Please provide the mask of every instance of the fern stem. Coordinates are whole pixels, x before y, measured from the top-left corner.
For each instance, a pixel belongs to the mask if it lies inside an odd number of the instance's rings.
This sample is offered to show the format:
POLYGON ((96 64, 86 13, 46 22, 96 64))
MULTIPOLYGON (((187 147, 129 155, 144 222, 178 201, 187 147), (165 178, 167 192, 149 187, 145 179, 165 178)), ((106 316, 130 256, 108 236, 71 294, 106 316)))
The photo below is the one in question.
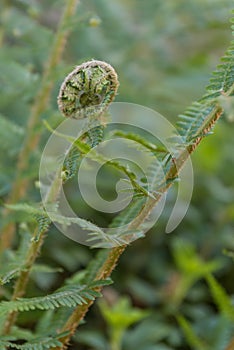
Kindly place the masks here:
MULTIPOLYGON (((195 140, 192 145, 188 146, 186 150, 181 152, 175 161, 173 161, 169 170, 166 176, 166 179, 169 180, 177 177, 179 173, 186 161, 189 156, 196 148, 204 137, 206 133, 210 133, 209 132, 220 117, 223 111, 218 105, 214 105, 212 112, 204 122, 203 125, 199 131, 199 134, 195 135, 195 140)), ((87 301, 87 303, 77 307, 71 315, 62 329, 62 331, 69 331, 69 334, 61 339, 60 340, 64 346, 55 348, 54 350, 63 350, 67 348, 70 339, 75 332, 80 322, 82 321, 91 305, 92 305, 94 301, 87 301)), ((104 279, 110 276, 115 267, 117 263, 119 258, 126 248, 128 246, 126 245, 120 247, 116 247, 110 250, 108 255, 104 263, 97 273, 95 280, 104 279)), ((129 228, 130 229, 137 229, 140 224, 145 221, 148 216, 152 210, 159 201, 163 193, 164 193, 172 186, 173 182, 171 181, 166 181, 165 186, 161 190, 161 194, 154 198, 150 198, 142 209, 140 213, 137 218, 133 221, 129 228)))
MULTIPOLYGON (((29 249, 26 256, 24 266, 19 275, 15 283, 14 290, 11 300, 15 300, 18 298, 22 297, 25 293, 30 274, 34 263, 36 259, 40 252, 41 247, 43 244, 46 232, 47 232, 48 228, 47 228, 40 232, 38 232, 39 228, 38 226, 34 231, 29 249)), ((61 179, 61 173, 59 169, 55 177, 52 185, 47 195, 46 199, 47 203, 54 203, 60 191, 62 182, 61 179)), ((8 314, 5 322, 3 330, 3 335, 9 334, 13 325, 15 324, 17 317, 18 311, 13 311, 8 314)))
MULTIPOLYGON (((36 149, 40 139, 40 135, 35 132, 40 121, 40 115, 46 109, 53 86, 54 79, 53 76, 54 69, 57 65, 61 58, 69 32, 68 27, 68 23, 75 12, 76 6, 79 0, 67 0, 56 34, 49 58, 45 67, 40 88, 35 98, 34 104, 33 104, 27 125, 26 136, 22 149, 19 155, 16 171, 16 177, 11 192, 8 197, 7 204, 16 203, 19 199, 23 198, 29 185, 29 180, 24 177, 23 174, 28 165, 31 152, 36 149)), ((7 223, 0 237, 0 252, 10 247, 14 237, 15 227, 14 223, 7 223)), ((8 217, 9 210, 5 208, 4 217, 8 217)))
MULTIPOLYGON (((85 316, 88 310, 94 302, 93 300, 86 300, 87 303, 81 305, 76 308, 67 321, 61 331, 69 331, 69 334, 58 340, 64 344, 62 348, 58 347, 53 349, 54 350, 66 349, 71 337, 75 332, 79 324, 85 316)), ((125 246, 116 247, 110 250, 108 255, 103 265, 98 272, 96 276, 95 280, 100 280, 105 279, 110 276, 116 265, 120 257, 126 248, 126 244, 125 246)), ((102 287, 99 287, 94 290, 100 291, 102 287)))
MULTIPOLYGON (((43 239, 44 235, 43 234, 43 238, 41 234, 41 238, 38 240, 33 240, 29 250, 27 256, 24 268, 20 273, 20 274, 15 284, 14 289, 14 291, 11 300, 15 300, 18 298, 22 297, 25 293, 26 288, 28 281, 31 269, 43 243, 43 239)), ((17 317, 17 313, 18 312, 14 311, 8 315, 4 325, 3 334, 9 334, 13 325, 14 325, 17 317)), ((34 235, 35 238, 37 234, 37 230, 36 229, 34 235)))

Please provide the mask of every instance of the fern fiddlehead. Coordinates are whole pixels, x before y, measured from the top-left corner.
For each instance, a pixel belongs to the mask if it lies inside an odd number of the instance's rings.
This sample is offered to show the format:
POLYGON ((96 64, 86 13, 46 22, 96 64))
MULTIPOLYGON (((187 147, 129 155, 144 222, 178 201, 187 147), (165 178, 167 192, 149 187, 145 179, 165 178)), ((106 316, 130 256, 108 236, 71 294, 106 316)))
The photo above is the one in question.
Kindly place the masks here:
MULTIPOLYGON (((62 114, 67 118, 80 119, 88 117, 90 118, 90 124, 92 124, 92 119, 95 119, 98 123, 98 125, 90 126, 87 132, 87 141, 93 148, 102 141, 104 127, 98 119, 108 106, 114 99, 118 89, 119 83, 117 74, 111 65, 103 61, 91 60, 79 65, 70 73, 66 77, 61 86, 58 97, 58 107, 62 114)), ((65 164, 70 161, 70 154, 80 154, 73 146, 65 160, 65 164)), ((68 180, 71 176, 69 176, 64 180, 68 180)))
MULTIPOLYGON (((84 118, 91 115, 99 118, 101 113, 106 109, 110 102, 114 99, 119 85, 117 75, 114 69, 108 63, 93 60, 76 67, 65 79, 61 87, 58 98, 58 104, 60 109, 64 116, 77 119, 84 118)), ((44 229, 40 231, 40 236, 38 240, 38 229, 35 230, 30 248, 26 257, 24 267, 16 281, 14 293, 12 297, 12 301, 23 296, 25 291, 31 269, 39 253, 45 234, 50 226, 46 225, 44 229)), ((61 183, 59 178, 61 174, 59 171, 54 180, 54 184, 50 188, 47 198, 48 203, 53 202, 56 198, 61 188, 61 183)), ((102 125, 98 125, 86 133, 93 146, 100 140, 102 133, 102 125)), ((6 318, 3 334, 8 334, 16 320, 17 311, 11 310, 6 318)), ((72 173, 73 166, 74 150, 75 149, 71 148, 71 164, 67 165, 72 173)), ((66 163, 69 163, 69 155, 68 153, 66 163)), ((77 156, 74 160, 77 161, 77 156)))
POLYGON ((103 111, 113 100, 116 94, 119 85, 117 75, 112 66, 103 61, 91 60, 76 67, 65 79, 61 86, 58 98, 58 105, 60 110, 65 117, 80 119, 85 117, 87 112, 91 106, 95 107, 96 111, 103 111))

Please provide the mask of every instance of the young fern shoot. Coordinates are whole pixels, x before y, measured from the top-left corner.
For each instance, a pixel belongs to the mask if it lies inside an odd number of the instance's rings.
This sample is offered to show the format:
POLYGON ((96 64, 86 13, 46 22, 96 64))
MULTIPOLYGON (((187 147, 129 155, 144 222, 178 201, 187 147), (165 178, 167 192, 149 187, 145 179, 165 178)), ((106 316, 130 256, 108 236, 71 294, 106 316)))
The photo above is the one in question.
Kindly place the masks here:
MULTIPOLYGON (((136 230, 141 223, 144 222, 163 194, 171 187, 188 157, 197 147, 201 141, 205 136, 209 135, 217 121, 223 113, 223 109, 219 102, 219 97, 225 94, 225 96, 233 96, 234 90, 234 55, 233 41, 215 72, 215 78, 211 78, 210 84, 207 88, 207 92, 201 100, 194 103, 191 107, 187 109, 183 115, 179 116, 178 129, 186 145, 186 149, 177 155, 177 159, 171 159, 166 175, 167 180, 165 184, 161 189, 159 194, 154 198, 150 198, 147 202, 143 202, 137 219, 133 221, 129 229, 136 230)), ((90 264, 84 277, 88 277, 91 273, 92 279, 97 280, 109 277, 116 265, 119 258, 127 246, 126 244, 121 246, 113 248, 107 251, 105 250, 100 252, 95 260, 90 264)), ((56 350, 66 349, 69 341, 79 324, 83 319, 86 313, 93 302, 92 300, 76 308, 64 325, 61 331, 66 331, 69 333, 59 340, 63 343, 63 347, 57 347, 56 350)), ((231 349, 233 341, 227 349, 231 349)))
MULTIPOLYGON (((98 110, 98 118, 115 96, 118 86, 117 76, 113 68, 108 63, 97 61, 90 61, 76 68, 69 76, 62 85, 58 100, 60 108, 66 116, 67 113, 73 117, 85 117, 86 109, 91 116, 90 107, 94 106, 95 110, 98 110), (91 83, 87 79, 92 79, 92 90, 90 89, 91 83), (74 107, 71 110, 71 100, 74 107), (98 99, 99 104, 95 105, 98 99), (70 84, 70 77, 72 81, 70 84)), ((26 205, 17 204, 8 207, 15 210, 30 211, 41 218, 44 218, 42 227, 38 226, 34 231, 30 246, 26 255, 24 264, 21 268, 18 279, 16 281, 11 301, 13 302, 24 295, 31 270, 36 259, 39 253, 44 240, 45 235, 49 227, 50 221, 45 211, 30 208, 26 205)), ((54 204, 60 192, 64 177, 62 168, 59 168, 54 178, 49 191, 46 195, 46 204, 54 204)), ((3 334, 9 334, 16 320, 17 314, 19 310, 10 310, 4 314, 5 320, 3 334)), ((91 225, 86 224, 84 220, 78 220, 80 225, 88 225, 89 230, 91 225)), ((97 116, 92 110, 92 115, 95 119, 97 116)), ((55 218, 55 221, 62 220, 62 217, 55 218)), ((64 219, 65 224, 69 224, 68 220, 64 219)), ((98 135, 100 131, 96 128, 98 135)))

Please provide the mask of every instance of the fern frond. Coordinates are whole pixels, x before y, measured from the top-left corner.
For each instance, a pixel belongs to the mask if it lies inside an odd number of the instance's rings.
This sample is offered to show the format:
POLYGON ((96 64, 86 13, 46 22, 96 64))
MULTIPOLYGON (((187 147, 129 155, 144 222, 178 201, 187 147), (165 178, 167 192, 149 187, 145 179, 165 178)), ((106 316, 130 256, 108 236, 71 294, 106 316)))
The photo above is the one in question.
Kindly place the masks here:
MULTIPOLYGON (((36 233, 33 238, 33 241, 37 242, 40 238, 41 234, 43 234, 49 227, 51 223, 51 219, 48 215, 46 211, 39 205, 35 204, 19 203, 15 203, 17 204, 8 204, 5 206, 9 209, 23 213, 23 219, 21 216, 19 221, 24 222, 29 222, 33 221, 37 222, 37 229, 36 233)), ((15 221, 18 221, 18 219, 16 215, 15 217, 15 221)))
MULTIPOLYGON (((135 199, 129 204, 125 210, 124 210, 114 219, 109 227, 109 230, 101 236, 100 234, 93 232, 89 233, 90 238, 86 241, 92 243, 92 248, 109 248, 118 246, 122 246, 128 244, 130 239, 134 234, 134 239, 136 239, 144 236, 144 233, 142 229, 136 229, 132 230, 128 228, 128 224, 134 219, 135 219, 142 208, 145 201, 145 198, 141 196, 135 196, 135 199)), ((93 266, 95 271, 97 271, 96 259, 93 266)), ((105 254, 100 254, 100 257, 103 257, 103 263, 105 260, 105 254)), ((102 266, 100 263, 100 267, 102 266)), ((94 276, 96 275, 94 272, 94 276)))
MULTIPOLYGON (((53 132, 55 135, 60 136, 60 137, 65 139, 76 147, 82 155, 86 155, 86 157, 102 165, 107 164, 111 166, 115 169, 126 175, 131 183, 136 193, 141 193, 147 196, 149 195, 148 191, 138 183, 136 179, 137 177, 129 168, 129 167, 124 165, 117 161, 108 159, 108 158, 99 153, 94 150, 87 144, 80 140, 70 136, 62 134, 52 129, 50 125, 46 121, 44 122, 49 131, 53 132)), ((99 142, 96 138, 96 141, 99 142)))
MULTIPOLYGON (((27 329, 23 329, 23 328, 17 326, 13 326, 11 330, 9 338, 6 336, 5 335, 4 340, 5 338, 12 341, 13 340, 19 339, 23 339, 26 341, 30 341, 34 339, 35 339, 35 335, 32 330, 27 329)), ((50 333, 51 334, 53 334, 52 330, 50 333)), ((47 331, 48 333, 48 328, 47 331)), ((1 340, 1 336, 0 338, 1 340)), ((45 333, 44 334, 45 336, 45 333)))
MULTIPOLYGON (((127 176, 129 181, 131 184, 135 192, 141 194, 145 196, 149 196, 150 195, 148 191, 137 181, 137 177, 135 173, 131 171, 129 167, 122 164, 118 161, 105 159, 105 161, 106 163, 127 176)), ((104 161, 104 158, 103 159, 104 161)))
POLYGON ((44 212, 41 208, 36 206, 35 204, 33 205, 26 203, 18 203, 16 204, 7 204, 6 207, 12 210, 19 211, 23 211, 29 213, 31 215, 40 215, 44 212))
MULTIPOLYGON (((219 96, 225 95, 229 96, 233 95, 234 89, 234 41, 232 41, 228 49, 225 54, 221 59, 221 64, 218 65, 216 70, 214 71, 209 84, 206 88, 207 92, 199 101, 194 103, 190 108, 185 111, 185 113, 179 116, 179 120, 177 123, 178 130, 182 138, 183 143, 188 145, 193 143, 197 137, 202 137, 208 134, 206 128, 210 122, 209 115, 215 115, 215 111, 221 110, 220 104, 218 100, 219 96)), ((232 19, 232 23, 234 23, 234 19, 232 19)), ((210 132, 210 127, 208 131, 210 132)))
MULTIPOLYGON (((48 310, 43 314, 38 323, 36 329, 36 334, 39 336, 46 334, 48 332, 48 328, 51 332, 56 332, 62 328, 64 324, 64 320, 68 319, 72 311, 70 308, 58 308, 60 309, 52 310, 48 310)), ((89 285, 90 287, 93 286, 93 288, 97 288, 102 286, 111 284, 112 282, 110 278, 107 279, 103 281, 96 281, 89 285)), ((72 277, 65 281, 69 283, 72 281, 72 277)), ((90 278, 90 282, 92 282, 91 280, 90 278)), ((76 280, 76 278, 73 279, 76 280)))
POLYGON ((0 277, 0 285, 3 285, 10 282, 13 278, 17 277, 22 270, 22 268, 21 266, 17 266, 17 264, 8 264, 7 267, 7 271, 5 271, 1 272, 0 277))
POLYGON ((86 283, 90 283, 95 280, 97 274, 99 270, 102 267, 108 256, 109 252, 107 249, 104 249, 99 251, 94 259, 90 261, 90 262, 85 271, 84 280, 86 283))
MULTIPOLYGON (((56 212, 50 212, 48 214, 42 209, 36 206, 31 205, 24 203, 17 203, 19 204, 10 205, 6 206, 9 208, 17 211, 21 211, 25 212, 28 217, 29 215, 29 220, 32 220, 32 214, 39 224, 38 227, 37 233, 33 239, 34 241, 38 241, 40 239, 40 235, 48 228, 51 222, 56 222, 64 227, 69 226, 72 224, 76 224, 84 230, 88 231, 89 236, 90 238, 86 241, 93 242, 98 242, 92 245, 92 247, 103 247, 104 244, 106 248, 118 245, 122 245, 126 242, 120 236, 107 234, 99 227, 88 220, 77 217, 66 217, 56 212)), ((13 273, 12 277, 21 270, 17 266, 17 271, 13 273)))
POLYGON ((68 333, 62 332, 64 333, 56 334, 54 337, 50 336, 46 336, 35 339, 20 345, 8 340, 4 340, 7 338, 2 336, 2 340, 0 337, 0 349, 2 350, 8 348, 20 350, 44 350, 59 347, 63 346, 59 339, 68 333))
POLYGON ((62 170, 64 175, 63 176, 63 180, 64 182, 67 181, 75 176, 77 170, 79 165, 80 156, 80 152, 78 151, 76 147, 71 147, 71 148, 69 151, 69 152, 64 161, 62 170))
POLYGON ((39 309, 40 310, 46 310, 58 308, 63 306, 68 307, 75 307, 76 305, 80 305, 86 303, 85 298, 92 300, 96 296, 100 296, 97 293, 85 288, 73 287, 69 286, 69 288, 64 291, 56 292, 50 295, 44 297, 24 298, 19 299, 14 301, 7 302, 3 301, 0 306, 0 315, 4 315, 6 313, 14 311, 27 311, 39 309))
POLYGON ((37 214, 35 215, 35 219, 37 222, 37 233, 33 239, 36 242, 38 242, 41 236, 49 227, 51 223, 51 220, 45 212, 43 210, 43 214, 37 214))
POLYGON ((52 332, 52 334, 58 332, 58 330, 62 329, 63 323, 64 325, 64 320, 68 318, 69 317, 71 313, 71 309, 69 308, 58 308, 60 309, 52 310, 48 310, 44 312, 38 321, 35 331, 36 332, 36 336, 40 337, 43 336, 48 333, 48 329, 51 335, 52 332))
POLYGON ((113 219, 109 227, 112 228, 117 228, 126 225, 132 221, 139 213, 143 206, 146 200, 144 197, 142 197, 134 196, 131 202, 127 207, 125 210, 124 210, 118 215, 113 219))
POLYGON ((103 139, 104 127, 103 125, 99 125, 95 127, 90 129, 89 130, 87 134, 90 141, 90 144, 92 148, 99 144, 103 139))
POLYGON ((16 211, 20 211, 25 213, 32 218, 36 219, 38 216, 38 218, 42 218, 43 217, 48 218, 48 216, 45 210, 38 205, 34 204, 22 203, 17 203, 15 204, 7 204, 6 207, 12 210, 16 211))
MULTIPOLYGON (((24 269, 24 261, 20 262, 16 262, 19 260, 17 260, 12 263, 10 263, 6 264, 4 269, 0 269, 2 270, 0 276, 0 285, 3 285, 8 283, 13 279, 17 277, 24 269)), ((41 264, 35 264, 32 269, 33 272, 42 272, 47 273, 62 272, 62 268, 53 268, 49 266, 41 264)))
POLYGON ((89 221, 78 217, 65 217, 59 214, 55 213, 50 213, 50 217, 52 220, 53 221, 65 226, 68 226, 72 224, 76 224, 79 225, 82 229, 87 230, 91 232, 95 232, 100 235, 100 236, 104 234, 104 233, 101 228, 89 221))
POLYGON ((78 305, 86 304, 88 300, 93 300, 102 294, 94 290, 101 285, 105 285, 110 283, 109 280, 104 280, 91 283, 88 287, 87 285, 75 286, 70 285, 62 288, 59 290, 49 295, 42 297, 24 298, 20 298, 14 301, 3 301, 0 305, 0 315, 4 315, 11 312, 16 311, 27 311, 39 309, 40 310, 53 310, 60 307, 74 307, 78 305))
MULTIPOLYGON (((191 107, 188 108, 183 114, 179 115, 179 120, 176 124, 178 132, 182 138, 183 143, 188 145, 194 142, 198 136, 205 136, 202 133, 203 125, 206 120, 208 120, 210 115, 213 115, 214 111, 217 107, 217 104, 213 102, 212 104, 205 104, 198 102, 194 102, 191 107)), ((182 141, 177 140, 180 142, 182 141)))
POLYGON ((154 193, 160 191, 160 187, 165 184, 165 176, 167 169, 169 165, 168 158, 172 158, 168 155, 161 160, 159 158, 155 158, 151 163, 148 168, 146 172, 146 177, 148 182, 149 190, 150 193, 154 193))
POLYGON ((58 213, 54 212, 49 212, 49 217, 45 210, 35 206, 24 203, 19 203, 17 204, 7 205, 7 207, 13 210, 25 212, 32 220, 32 214, 38 222, 39 226, 37 235, 35 239, 39 239, 40 233, 47 229, 51 222, 51 221, 56 222, 64 226, 69 226, 72 224, 76 224, 80 226, 83 230, 87 230, 91 233, 95 233, 97 236, 102 238, 105 234, 101 228, 87 220, 77 217, 67 217, 63 216, 58 213))
MULTIPOLYGON (((120 234, 121 232, 121 227, 122 227, 128 224, 137 217, 147 200, 145 196, 135 194, 130 204, 118 215, 113 219, 109 227, 112 228, 117 228, 117 233, 120 226, 120 234)), ((161 185, 165 182, 165 175, 164 177, 165 172, 166 162, 167 162, 166 157, 161 161, 158 159, 153 159, 146 172, 146 177, 148 185, 148 191, 154 195, 157 190, 159 190, 161 185)), ((119 236, 124 240, 125 231, 119 236)), ((140 230, 138 233, 139 237, 143 236, 140 230)), ((128 233, 131 234, 131 233, 128 229, 128 233)), ((134 231, 137 233, 137 230, 134 231)))
MULTIPOLYGON (((225 94, 232 95, 233 91, 234 77, 234 41, 231 41, 231 43, 225 54, 221 59, 221 63, 217 66, 217 68, 213 73, 213 77, 211 77, 210 82, 206 89, 207 89, 207 93, 202 99, 202 101, 208 100, 219 97, 220 95, 225 94)), ((234 18, 232 18, 230 22, 234 23, 234 18)), ((234 26, 231 27, 234 28, 234 26)))
POLYGON ((29 247, 31 239, 31 235, 28 231, 26 225, 21 225, 20 232, 20 245, 17 251, 16 252, 10 251, 9 250, 7 254, 5 254, 5 259, 4 264, 1 264, 0 273, 0 285, 3 285, 9 282, 14 278, 18 276, 20 272, 24 269, 25 259, 25 257, 29 247))
POLYGON ((213 298, 215 303, 223 316, 224 316, 233 321, 234 321, 234 307, 232 304, 230 297, 229 297, 224 289, 210 273, 206 278, 213 298))
POLYGON ((167 152, 166 148, 158 146, 148 141, 148 140, 137 134, 132 133, 128 133, 121 130, 116 130, 112 133, 114 137, 115 136, 124 138, 134 141, 138 143, 153 153, 157 152, 158 153, 160 152, 165 153, 167 152))
POLYGON ((95 233, 89 234, 90 238, 86 241, 91 243, 92 244, 92 248, 110 248, 120 246, 118 247, 128 244, 131 240, 135 240, 139 238, 144 237, 144 231, 139 229, 131 230, 126 227, 125 230, 118 228, 115 229, 111 232, 104 235, 100 240, 100 236, 97 236, 95 233))

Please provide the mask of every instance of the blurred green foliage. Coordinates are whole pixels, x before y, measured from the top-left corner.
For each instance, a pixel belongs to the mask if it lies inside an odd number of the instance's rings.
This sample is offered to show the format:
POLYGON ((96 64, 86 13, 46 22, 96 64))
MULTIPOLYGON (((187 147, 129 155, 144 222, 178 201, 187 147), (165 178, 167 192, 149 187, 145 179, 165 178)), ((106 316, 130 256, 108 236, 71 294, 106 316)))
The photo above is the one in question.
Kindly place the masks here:
MULTIPOLYGON (((176 191, 170 191, 167 201, 167 207, 156 227, 151 230, 144 239, 134 242, 123 255, 113 276, 117 303, 115 307, 119 313, 124 299, 119 295, 128 295, 133 306, 127 305, 125 310, 129 317, 134 314, 134 308, 150 311, 149 316, 128 328, 132 322, 118 321, 125 331, 121 348, 138 350, 203 349, 223 350, 231 337, 234 327, 223 311, 217 311, 214 289, 223 291, 231 306, 234 289, 234 264, 230 256, 234 249, 234 141, 233 106, 225 115, 214 130, 214 135, 205 139, 192 158, 195 172, 195 187, 191 205, 185 218, 178 228, 170 236, 163 233, 176 191), (205 277, 215 271, 218 284, 210 277, 207 284, 205 277)), ((63 60, 54 71, 55 86, 48 109, 41 115, 55 125, 59 117, 56 102, 59 86, 64 77, 75 65, 92 58, 104 60, 111 63, 118 73, 120 82, 118 101, 134 102, 153 108, 172 121, 194 100, 202 95, 210 73, 214 69, 230 40, 231 36, 228 21, 233 4, 232 0, 166 0, 113 0, 82 0, 75 18, 69 24, 72 30, 63 60)), ((0 2, 0 126, 1 148, 0 196, 4 203, 15 175, 15 164, 32 102, 38 88, 43 67, 47 59, 63 2, 59 0, 45 1, 10 0, 0 2)), ((48 264, 52 267, 51 271, 41 269, 33 272, 27 296, 39 295, 53 291, 67 278, 87 265, 94 253, 87 248, 70 241, 53 228, 48 235, 39 260, 40 264, 48 264)), ((108 350, 108 332, 114 329, 115 309, 94 306, 71 344, 70 349, 91 350, 108 350)), ((32 153, 27 175, 35 182, 37 178, 40 153, 48 134, 43 125, 37 132, 43 135, 39 150, 32 153)), ((30 330, 34 328, 36 320, 42 316, 42 311, 23 313, 19 319, 19 325, 23 325, 30 330)), ((109 218, 99 217, 100 213, 87 212, 84 206, 80 208, 81 215, 94 216, 92 220, 105 222, 109 218)), ((33 186, 30 193, 30 200, 39 198, 38 190, 33 186)), ((9 292, 8 288, 0 288, 0 295, 7 299, 9 292)), ((78 205, 75 194, 71 194, 74 205, 78 205)), ((25 228, 18 227, 21 236, 25 228)))

